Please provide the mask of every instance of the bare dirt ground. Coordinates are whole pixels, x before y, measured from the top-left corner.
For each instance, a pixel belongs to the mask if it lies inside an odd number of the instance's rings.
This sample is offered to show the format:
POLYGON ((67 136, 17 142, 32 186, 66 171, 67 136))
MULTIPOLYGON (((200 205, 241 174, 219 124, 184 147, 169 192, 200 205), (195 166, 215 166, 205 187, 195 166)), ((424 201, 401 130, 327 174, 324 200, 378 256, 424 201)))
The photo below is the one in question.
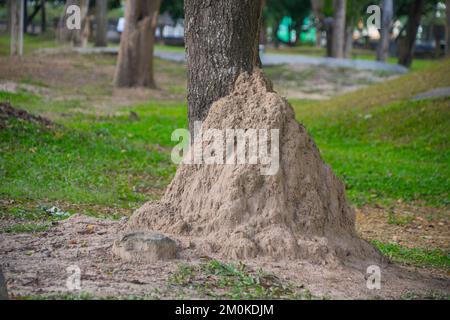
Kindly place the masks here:
MULTIPOLYGON (((64 52, 54 51, 49 59, 49 53, 34 53, 33 56, 20 58, 0 57, 0 90, 15 92, 22 90, 37 94, 47 95, 53 99, 79 99, 83 101, 87 101, 96 108, 89 112, 113 112, 115 108, 144 101, 161 100, 181 100, 185 98, 186 87, 185 66, 181 63, 165 61, 163 65, 156 60, 155 67, 155 76, 158 89, 112 89, 111 84, 113 80, 115 67, 115 57, 110 55, 81 55, 71 52, 64 52)), ((333 96, 358 89, 373 83, 379 82, 397 76, 389 73, 339 68, 333 68, 296 65, 268 67, 267 72, 274 83, 275 89, 288 98, 319 100, 327 99, 333 96)), ((87 112, 89 110, 77 110, 87 112)))
MULTIPOLYGON (((125 263, 111 254, 111 247, 113 242, 123 230, 125 222, 101 220, 76 214, 67 220, 57 223, 46 232, 31 234, 2 234, 0 245, 1 263, 8 282, 8 287, 11 295, 17 298, 24 296, 48 296, 78 293, 68 290, 66 282, 70 274, 65 268, 75 265, 81 269, 81 292, 98 297, 141 297, 159 299, 186 298, 207 298, 195 290, 174 285, 167 280, 174 273, 180 263, 197 264, 204 258, 197 252, 188 238, 178 238, 179 244, 183 250, 178 260, 148 264, 125 263)), ((410 294, 420 294, 420 296, 444 297, 450 295, 450 283, 447 277, 423 270, 420 271, 387 263, 381 267, 381 290, 370 290, 366 288, 366 270, 358 270, 347 267, 329 268, 325 266, 307 264, 299 261, 275 261, 255 259, 246 262, 252 269, 262 267, 265 271, 276 275, 282 280, 293 284, 298 288, 308 288, 313 296, 343 299, 353 299, 403 298, 410 294)))
POLYGON ((447 252, 450 252, 450 225, 448 209, 401 204, 392 208, 372 207, 367 206, 356 210, 357 214, 357 220, 356 224, 358 232, 367 240, 373 240, 382 239, 386 242, 396 243, 411 248, 419 247, 429 249, 441 249, 447 252))

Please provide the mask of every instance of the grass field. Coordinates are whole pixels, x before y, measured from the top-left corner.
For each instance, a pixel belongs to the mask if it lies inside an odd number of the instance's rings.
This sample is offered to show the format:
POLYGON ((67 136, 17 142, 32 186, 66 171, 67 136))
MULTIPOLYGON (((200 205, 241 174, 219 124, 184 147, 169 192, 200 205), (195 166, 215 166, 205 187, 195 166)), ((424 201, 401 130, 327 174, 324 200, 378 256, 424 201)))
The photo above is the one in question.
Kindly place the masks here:
MULTIPOLYGON (((30 232, 44 230, 52 219, 31 214, 43 206, 57 205, 72 213, 76 212, 105 217, 115 218, 129 214, 147 200, 159 198, 176 170, 170 159, 171 147, 177 143, 169 140, 173 129, 187 127, 185 99, 153 99, 149 102, 125 104, 110 112, 96 109, 95 101, 73 97, 59 98, 55 96, 23 91, 13 93, 0 90, 0 101, 9 101, 15 107, 45 115, 56 122, 56 126, 46 127, 12 118, 2 124, 0 131, 0 217, 22 218, 25 224, 8 227, 0 232, 30 232), (130 117, 130 111, 138 114, 137 120, 130 117)), ((448 213, 450 182, 450 98, 414 102, 409 99, 416 94, 438 87, 450 86, 450 59, 429 65, 404 76, 321 102, 300 100, 291 100, 299 121, 305 125, 316 141, 325 160, 344 181, 350 201, 357 206, 386 206, 400 202, 414 205, 440 207, 448 213)), ((399 245, 391 246, 388 239, 380 239, 376 243, 386 254, 419 266, 450 268, 450 259, 446 251, 424 251, 420 247, 411 252, 399 245)), ((184 69, 176 64, 158 60, 158 70, 168 78, 183 77, 184 69)), ((52 85, 42 80, 37 80, 24 74, 22 82, 53 91, 52 85)), ((111 87, 103 91, 94 87, 79 89, 87 94, 92 91, 106 99, 111 87)), ((168 91, 177 91, 178 85, 168 91)))

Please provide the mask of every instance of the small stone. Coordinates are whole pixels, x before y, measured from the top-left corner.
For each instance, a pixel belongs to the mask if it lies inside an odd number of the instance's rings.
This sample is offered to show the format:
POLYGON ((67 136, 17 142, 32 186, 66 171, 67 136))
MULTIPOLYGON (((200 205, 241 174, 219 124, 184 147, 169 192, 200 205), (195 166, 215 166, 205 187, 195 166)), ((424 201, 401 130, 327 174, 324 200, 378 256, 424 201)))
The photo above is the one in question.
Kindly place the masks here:
POLYGON ((161 260, 167 260, 176 258, 178 254, 178 247, 176 242, 172 239, 162 234, 154 232, 134 232, 125 235, 114 242, 112 249, 113 254, 126 261, 152 263, 161 260))
POLYGON ((129 120, 132 121, 139 121, 140 119, 137 113, 133 111, 132 110, 129 114, 129 120))
POLYGON ((8 296, 7 289, 6 281, 5 279, 2 271, 0 267, 0 300, 8 300, 8 296))

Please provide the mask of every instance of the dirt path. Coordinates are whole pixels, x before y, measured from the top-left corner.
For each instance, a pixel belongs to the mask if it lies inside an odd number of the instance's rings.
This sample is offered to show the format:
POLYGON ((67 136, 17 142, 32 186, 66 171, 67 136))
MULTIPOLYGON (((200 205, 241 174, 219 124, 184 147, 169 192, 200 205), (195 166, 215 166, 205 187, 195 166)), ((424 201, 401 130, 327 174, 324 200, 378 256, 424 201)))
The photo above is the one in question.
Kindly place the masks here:
MULTIPOLYGON (((8 281, 9 292, 13 297, 30 296, 48 296, 80 293, 77 291, 70 291, 65 284, 70 274, 65 269, 71 266, 79 266, 81 273, 81 291, 96 297, 137 297, 164 299, 181 298, 208 298, 194 290, 173 285, 168 280, 180 263, 199 264, 202 258, 189 247, 189 239, 178 239, 183 250, 179 260, 149 264, 137 264, 125 263, 111 255, 111 246, 126 223, 102 220, 80 215, 75 215, 69 219, 58 223, 46 232, 19 234, 2 234, 0 240, 1 266, 8 281)), ((367 290, 366 285, 366 270, 357 270, 345 267, 330 269, 324 266, 306 264, 296 261, 285 261, 251 260, 246 262, 252 269, 262 268, 266 271, 277 275, 283 280, 308 289, 317 297, 341 298, 345 299, 354 298, 370 299, 375 298, 404 298, 410 295, 444 297, 450 295, 450 283, 448 278, 389 264, 381 265, 381 290, 367 290)))

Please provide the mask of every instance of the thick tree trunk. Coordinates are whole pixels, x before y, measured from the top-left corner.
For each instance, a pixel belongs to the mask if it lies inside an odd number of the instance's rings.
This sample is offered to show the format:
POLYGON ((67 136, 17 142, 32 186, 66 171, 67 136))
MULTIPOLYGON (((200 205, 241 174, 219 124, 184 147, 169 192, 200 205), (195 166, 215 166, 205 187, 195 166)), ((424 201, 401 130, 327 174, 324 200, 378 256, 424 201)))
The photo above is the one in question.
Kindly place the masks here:
POLYGON ((389 51, 390 37, 390 30, 394 12, 393 4, 393 0, 383 0, 382 11, 382 23, 380 33, 380 39, 377 50, 377 61, 381 61, 383 62, 387 60, 389 51))
POLYGON ((345 29, 346 13, 346 0, 333 0, 334 11, 333 32, 333 38, 331 48, 331 53, 332 57, 337 58, 343 58, 344 56, 345 29))
POLYGON ((6 30, 7 34, 11 34, 11 19, 12 15, 11 11, 12 5, 12 1, 15 1, 13 0, 7 0, 6 4, 7 16, 7 28, 6 30))
POLYGON ((41 33, 47 32, 46 31, 47 22, 46 11, 46 0, 41 0, 41 33))
POLYGON ((324 23, 326 36, 326 56, 328 57, 332 57, 333 37, 333 21, 334 19, 330 17, 328 17, 324 19, 324 23))
POLYGON ((450 56, 450 0, 446 0, 446 55, 449 56, 450 56))
POLYGON ((107 16, 107 6, 108 8, 107 0, 96 0, 96 21, 95 46, 98 47, 103 47, 107 46, 107 29, 108 25, 107 16))
POLYGON ((11 43, 10 51, 11 55, 16 55, 23 56, 23 32, 24 32, 23 28, 24 24, 23 25, 24 15, 24 0, 11 0, 10 5, 10 27, 11 37, 10 39, 11 43))
POLYGON ((354 23, 354 19, 352 16, 347 24, 345 34, 344 54, 344 58, 349 59, 351 58, 353 47, 353 39, 354 23))
POLYGON ((399 49, 399 61, 398 63, 406 67, 410 67, 413 59, 414 45, 415 45, 418 28, 420 24, 424 0, 417 0, 412 3, 408 19, 406 30, 407 33, 405 37, 400 38, 399 49))
POLYGON ((312 12, 314 16, 315 20, 316 34, 316 46, 319 47, 321 46, 321 34, 324 29, 324 25, 323 4, 324 6, 323 0, 311 0, 311 4, 312 12))
POLYGON ((87 45, 87 41, 89 26, 88 12, 89 8, 89 0, 67 0, 64 9, 64 11, 61 17, 60 22, 59 28, 58 37, 60 41, 72 43, 71 44, 76 47, 84 47, 87 45), (72 5, 78 5, 80 8, 81 30, 73 29, 75 30, 69 30, 66 25, 66 21, 68 17, 67 12, 67 8, 72 5))
POLYGON ((121 38, 121 42, 115 78, 115 85, 118 87, 156 87, 153 74, 153 56, 155 37, 155 32, 157 25, 161 0, 130 0, 126 2, 125 19, 125 28, 121 38))
POLYGON ((229 94, 239 74, 243 72, 252 72, 258 62, 259 57, 257 48, 260 22, 262 8, 260 0, 185 0, 185 39, 187 50, 188 80, 188 108, 189 124, 192 132, 194 121, 200 121, 204 120, 212 103, 220 98, 229 94))

